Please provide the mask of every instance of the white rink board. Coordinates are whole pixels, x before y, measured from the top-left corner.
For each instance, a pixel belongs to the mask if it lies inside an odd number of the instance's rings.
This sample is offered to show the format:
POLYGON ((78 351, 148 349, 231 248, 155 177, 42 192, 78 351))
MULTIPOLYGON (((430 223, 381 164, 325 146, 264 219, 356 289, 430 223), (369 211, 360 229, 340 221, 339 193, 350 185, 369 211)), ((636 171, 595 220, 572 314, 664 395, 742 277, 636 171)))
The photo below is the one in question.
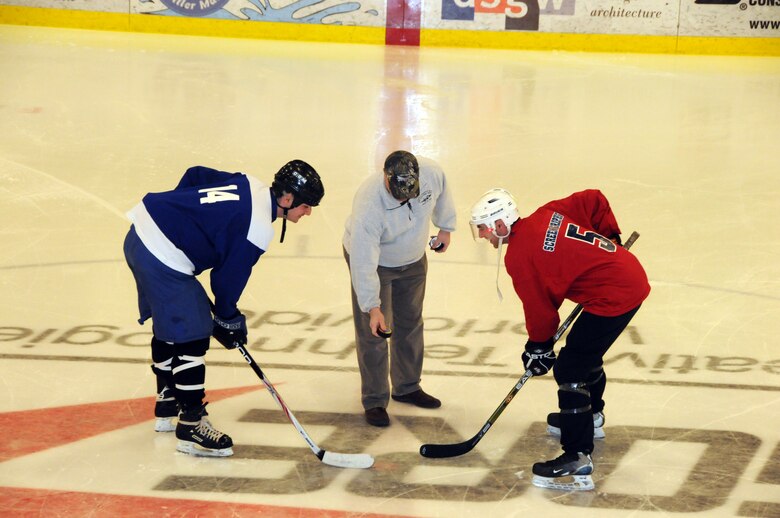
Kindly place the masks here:
MULTIPOLYGON (((671 3, 664 0, 539 0, 535 2, 520 0, 436 0, 423 3, 421 29, 509 32, 540 32, 544 33, 620 35, 771 38, 780 37, 780 0, 698 0, 685 0, 671 3)), ((0 0, 0 5, 116 13, 142 14, 209 19, 339 25, 366 27, 384 27, 386 23, 386 4, 377 0, 327 0, 310 5, 292 1, 277 0, 267 3, 256 0, 112 0, 107 2, 94 0, 0 0)))

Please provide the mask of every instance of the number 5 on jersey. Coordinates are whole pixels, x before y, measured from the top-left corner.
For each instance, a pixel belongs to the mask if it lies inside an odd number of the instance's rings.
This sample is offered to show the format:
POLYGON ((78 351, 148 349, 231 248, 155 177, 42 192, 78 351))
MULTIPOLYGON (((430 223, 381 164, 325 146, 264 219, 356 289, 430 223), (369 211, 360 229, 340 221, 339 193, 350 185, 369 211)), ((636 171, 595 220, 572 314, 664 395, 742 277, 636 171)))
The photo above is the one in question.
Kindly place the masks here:
POLYGON ((612 241, 592 231, 586 231, 583 233, 578 225, 572 223, 568 223, 566 231, 566 238, 576 239, 587 243, 593 245, 597 242, 599 247, 609 252, 616 252, 617 246, 612 241))

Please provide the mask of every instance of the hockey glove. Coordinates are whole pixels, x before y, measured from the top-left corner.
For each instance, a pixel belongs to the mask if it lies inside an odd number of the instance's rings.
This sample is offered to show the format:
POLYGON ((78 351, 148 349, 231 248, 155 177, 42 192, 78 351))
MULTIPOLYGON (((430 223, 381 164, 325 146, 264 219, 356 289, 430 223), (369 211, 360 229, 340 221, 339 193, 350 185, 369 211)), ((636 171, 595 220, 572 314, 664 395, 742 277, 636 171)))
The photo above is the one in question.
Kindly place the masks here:
POLYGON ((547 374, 554 364, 556 359, 556 356, 553 350, 554 341, 550 339, 544 342, 527 341, 525 347, 525 351, 522 356, 524 365, 527 370, 531 370, 534 376, 541 376, 547 374))
POLYGON ((212 334, 226 349, 234 349, 239 345, 246 346, 248 333, 247 329, 245 316, 239 312, 237 315, 229 319, 223 319, 215 315, 212 334))

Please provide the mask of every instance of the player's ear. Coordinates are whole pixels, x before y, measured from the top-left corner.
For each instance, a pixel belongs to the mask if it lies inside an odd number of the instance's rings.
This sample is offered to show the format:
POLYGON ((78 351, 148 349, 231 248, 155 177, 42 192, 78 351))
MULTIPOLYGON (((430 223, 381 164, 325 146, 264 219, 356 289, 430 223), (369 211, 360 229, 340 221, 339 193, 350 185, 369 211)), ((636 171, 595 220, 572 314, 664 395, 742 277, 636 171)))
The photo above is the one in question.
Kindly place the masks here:
POLYGON ((280 207, 287 208, 291 208, 294 200, 294 195, 288 192, 284 192, 282 196, 278 199, 278 203, 280 207))

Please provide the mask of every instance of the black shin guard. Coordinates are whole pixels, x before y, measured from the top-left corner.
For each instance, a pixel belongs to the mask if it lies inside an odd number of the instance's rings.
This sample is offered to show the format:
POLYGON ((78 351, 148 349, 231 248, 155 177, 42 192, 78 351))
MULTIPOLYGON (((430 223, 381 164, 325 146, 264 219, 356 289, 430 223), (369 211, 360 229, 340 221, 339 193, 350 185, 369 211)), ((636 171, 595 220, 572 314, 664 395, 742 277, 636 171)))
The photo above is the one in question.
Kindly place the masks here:
POLYGON ((588 377, 587 384, 590 394, 592 410, 593 413, 602 412, 604 408, 605 404, 603 397, 606 385, 607 379, 605 372, 601 366, 599 368, 591 372, 588 377))
POLYGON ((183 407, 194 408, 201 406, 205 395, 205 354, 209 346, 209 338, 183 343, 174 344, 175 353, 172 362, 172 369, 176 398, 183 407))
POLYGON ((559 387, 558 394, 560 413, 561 445, 564 451, 571 452, 591 453, 593 449, 593 421, 590 394, 585 383, 561 383, 559 387))
POLYGON ((152 358, 153 364, 151 367, 156 376, 157 394, 162 394, 166 387, 172 391, 174 387, 172 369, 172 359, 174 355, 174 344, 163 341, 153 337, 151 342, 152 358))

